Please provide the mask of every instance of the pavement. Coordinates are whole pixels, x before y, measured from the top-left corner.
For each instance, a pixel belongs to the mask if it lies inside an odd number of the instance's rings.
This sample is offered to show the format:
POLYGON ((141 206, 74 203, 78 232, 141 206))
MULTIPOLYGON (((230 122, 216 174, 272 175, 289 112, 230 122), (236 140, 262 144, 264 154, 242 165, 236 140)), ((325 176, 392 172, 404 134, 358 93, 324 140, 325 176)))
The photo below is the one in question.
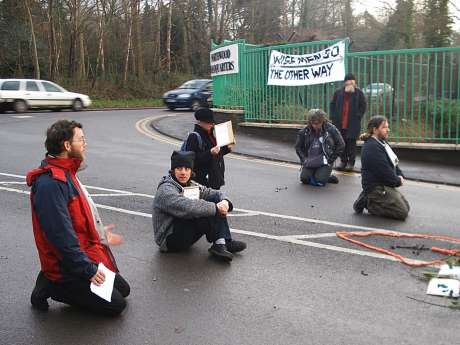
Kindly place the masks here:
MULTIPOLYGON (((397 344, 438 345, 458 343, 458 311, 447 308, 450 300, 426 295, 427 283, 419 279, 422 271, 409 268, 389 257, 338 239, 334 232, 341 230, 390 230, 404 232, 458 236, 460 187, 408 181, 400 189, 411 205, 410 217, 404 222, 353 213, 351 205, 361 189, 358 174, 342 175, 340 184, 317 188, 298 183, 298 165, 231 155, 226 156, 226 184, 223 189, 236 208, 228 218, 233 236, 248 243, 248 249, 235 257, 230 265, 210 259, 207 250, 209 245, 203 238, 189 251, 171 254, 160 253, 153 239, 151 209, 157 183, 169 169, 171 152, 177 147, 177 142, 150 129, 151 120, 171 113, 164 110, 135 110, 52 113, 3 114, 0 120, 0 344, 97 344, 220 345, 249 344, 254 345, 319 344, 338 345, 397 344), (116 224, 115 232, 124 236, 124 245, 112 248, 122 275, 132 285, 127 308, 120 317, 104 319, 51 300, 48 313, 31 309, 29 299, 40 265, 32 234, 29 191, 23 179, 27 171, 37 166, 44 155, 44 134, 48 125, 61 118, 74 119, 82 123, 87 141, 87 168, 78 175, 93 196, 105 224, 116 224)), ((370 238, 369 242, 388 248, 392 245, 434 245, 428 241, 370 238)), ((402 254, 420 260, 438 257, 432 253, 416 253, 401 249, 402 254)), ((435 245, 447 247, 448 243, 442 242, 435 245)))
MULTIPOLYGON (((235 146, 234 153, 254 157, 298 164, 298 158, 292 144, 271 139, 268 133, 266 138, 251 134, 237 128, 235 128, 237 145, 235 146)), ((411 180, 453 185, 460 186, 460 167, 447 164, 442 165, 429 162, 408 160, 401 161, 401 167, 406 177, 411 180)), ((184 140, 189 132, 192 131, 195 121, 193 113, 187 112, 176 112, 170 116, 166 116, 152 121, 152 127, 161 133, 179 140, 184 140)), ((361 164, 359 154, 355 166, 355 173, 360 171, 361 164)), ((396 155, 398 150, 395 149, 396 155)))

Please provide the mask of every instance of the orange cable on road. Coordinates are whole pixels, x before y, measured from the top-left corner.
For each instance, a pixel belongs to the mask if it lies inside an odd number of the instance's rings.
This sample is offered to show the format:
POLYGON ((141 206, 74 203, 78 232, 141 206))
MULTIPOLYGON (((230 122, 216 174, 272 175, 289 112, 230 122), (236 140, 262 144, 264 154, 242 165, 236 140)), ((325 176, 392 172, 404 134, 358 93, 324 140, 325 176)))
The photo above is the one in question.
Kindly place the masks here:
MULTIPOLYGON (((390 250, 365 243, 350 237, 363 237, 380 236, 402 238, 407 238, 430 239, 434 240, 460 244, 460 239, 447 236, 403 233, 392 231, 353 231, 349 232, 345 231, 336 232, 337 237, 360 246, 394 257, 406 265, 413 267, 420 267, 436 265, 445 263, 447 259, 441 259, 429 261, 416 262, 390 250)), ((440 247, 432 247, 430 251, 452 256, 460 256, 460 250, 439 248, 440 247)))

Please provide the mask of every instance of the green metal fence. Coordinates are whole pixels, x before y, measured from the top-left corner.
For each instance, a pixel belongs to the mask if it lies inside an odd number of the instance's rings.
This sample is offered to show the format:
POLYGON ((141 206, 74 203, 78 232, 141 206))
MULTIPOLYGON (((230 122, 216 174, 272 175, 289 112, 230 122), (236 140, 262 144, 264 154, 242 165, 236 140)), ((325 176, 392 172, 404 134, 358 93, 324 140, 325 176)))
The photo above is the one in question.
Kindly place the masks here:
MULTIPOLYGON (((460 143, 460 47, 452 48, 420 49, 350 53, 346 54, 346 69, 356 75, 358 85, 366 95, 368 103, 368 110, 363 119, 364 124, 371 115, 382 114, 389 118, 392 140, 410 142, 427 142, 460 143)), ((255 121, 289 123, 301 123, 305 121, 305 114, 308 109, 321 108, 329 112, 329 103, 335 90, 343 83, 331 83, 311 86, 289 87, 267 85, 268 67, 271 50, 275 49, 288 54, 307 54, 321 50, 340 40, 290 44, 279 46, 253 46, 241 40, 234 42, 227 42, 223 45, 238 43, 239 48, 240 74, 214 77, 214 106, 222 108, 244 108, 246 121, 255 121)))

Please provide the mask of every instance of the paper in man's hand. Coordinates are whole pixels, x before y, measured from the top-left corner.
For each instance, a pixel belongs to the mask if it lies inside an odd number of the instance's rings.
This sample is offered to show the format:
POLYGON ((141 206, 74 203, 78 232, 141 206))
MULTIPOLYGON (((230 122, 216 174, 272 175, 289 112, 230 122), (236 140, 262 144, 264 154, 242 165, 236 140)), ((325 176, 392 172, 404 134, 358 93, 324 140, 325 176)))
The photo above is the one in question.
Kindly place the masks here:
POLYGON ((232 126, 232 122, 228 121, 223 123, 215 125, 214 127, 216 140, 217 142, 217 146, 223 147, 224 146, 232 144, 235 144, 235 139, 232 126))
POLYGON ((111 302, 111 298, 114 284, 115 274, 115 273, 110 270, 102 263, 101 262, 98 266, 98 270, 102 271, 105 275, 105 279, 104 283, 99 286, 95 285, 96 284, 91 283, 90 288, 92 292, 105 300, 109 302, 111 302))

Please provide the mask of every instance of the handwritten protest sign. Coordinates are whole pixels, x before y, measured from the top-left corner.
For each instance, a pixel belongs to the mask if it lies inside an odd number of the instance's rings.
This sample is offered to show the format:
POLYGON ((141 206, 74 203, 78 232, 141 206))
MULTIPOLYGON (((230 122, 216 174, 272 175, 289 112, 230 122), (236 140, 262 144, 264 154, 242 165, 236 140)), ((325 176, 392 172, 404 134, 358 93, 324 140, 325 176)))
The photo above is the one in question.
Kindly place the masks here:
POLYGON ((223 47, 214 50, 210 52, 211 76, 225 75, 228 74, 239 73, 238 45, 236 44, 223 47))
POLYGON ((268 74, 268 85, 291 86, 311 85, 339 81, 343 80, 345 75, 345 41, 341 41, 319 52, 305 55, 295 55, 287 54, 274 50, 271 53, 268 74))

